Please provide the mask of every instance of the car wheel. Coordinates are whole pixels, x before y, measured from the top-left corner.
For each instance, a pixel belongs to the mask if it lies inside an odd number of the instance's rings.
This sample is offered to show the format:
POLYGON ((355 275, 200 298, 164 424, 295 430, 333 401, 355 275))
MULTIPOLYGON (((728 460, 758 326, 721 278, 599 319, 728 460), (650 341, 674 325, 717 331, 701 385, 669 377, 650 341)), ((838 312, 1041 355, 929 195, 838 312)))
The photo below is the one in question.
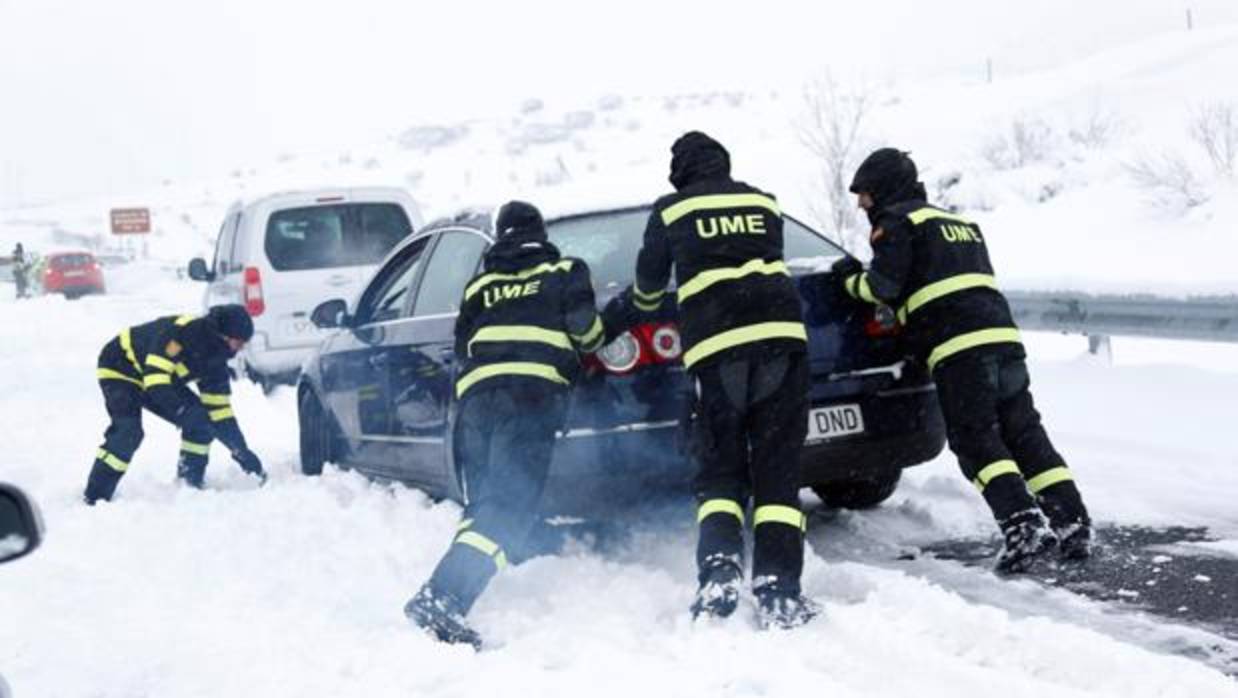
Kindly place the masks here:
POLYGON ((300 457, 302 473, 309 476, 317 476, 321 474, 325 463, 330 457, 330 433, 327 418, 320 402, 311 390, 306 389, 301 392, 298 407, 300 442, 300 457))
POLYGON ((901 469, 882 473, 865 478, 825 483, 812 486, 812 489, 828 507, 852 509, 866 509, 875 507, 892 495, 896 489, 901 476, 901 469))

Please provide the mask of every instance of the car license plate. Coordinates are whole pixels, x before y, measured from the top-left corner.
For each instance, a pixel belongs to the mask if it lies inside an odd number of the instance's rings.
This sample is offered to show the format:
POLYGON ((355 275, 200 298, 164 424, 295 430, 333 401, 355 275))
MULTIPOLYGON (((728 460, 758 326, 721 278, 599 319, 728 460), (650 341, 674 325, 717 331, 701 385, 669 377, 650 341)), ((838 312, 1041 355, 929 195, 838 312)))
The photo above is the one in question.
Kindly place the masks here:
POLYGON ((81 270, 69 270, 64 272, 64 277, 80 277, 85 275, 85 272, 81 270))
POLYGON ((853 434, 863 433, 865 429, 861 410, 859 404, 843 404, 818 408, 810 410, 809 415, 808 433, 806 441, 811 442, 831 439, 853 434))

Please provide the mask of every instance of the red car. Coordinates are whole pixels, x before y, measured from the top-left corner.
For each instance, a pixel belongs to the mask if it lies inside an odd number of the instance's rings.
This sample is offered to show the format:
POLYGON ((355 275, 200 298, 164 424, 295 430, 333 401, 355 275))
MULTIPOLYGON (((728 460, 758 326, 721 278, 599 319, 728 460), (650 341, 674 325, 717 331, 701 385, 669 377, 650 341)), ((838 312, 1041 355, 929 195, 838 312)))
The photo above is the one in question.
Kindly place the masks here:
POLYGON ((72 299, 91 293, 105 294, 105 285, 101 266, 90 252, 58 252, 47 256, 42 282, 45 293, 63 293, 67 298, 72 299))

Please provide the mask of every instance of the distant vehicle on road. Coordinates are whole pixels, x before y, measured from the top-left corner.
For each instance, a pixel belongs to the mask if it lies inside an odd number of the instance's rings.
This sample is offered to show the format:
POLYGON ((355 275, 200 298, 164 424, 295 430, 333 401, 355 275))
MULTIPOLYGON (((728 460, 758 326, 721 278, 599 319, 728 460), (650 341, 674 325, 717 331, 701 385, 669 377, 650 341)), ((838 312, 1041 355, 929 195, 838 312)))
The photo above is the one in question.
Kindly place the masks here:
POLYGON ((370 187, 350 189, 328 189, 277 193, 233 204, 223 220, 210 267, 202 257, 191 260, 187 271, 191 279, 208 282, 202 307, 231 303, 243 303, 255 322, 255 335, 238 356, 239 368, 267 391, 277 384, 295 382, 302 364, 324 335, 308 318, 315 305, 329 298, 354 298, 381 261, 396 244, 422 225, 419 207, 407 192, 398 188, 370 187))
POLYGON ((85 251, 67 251, 48 254, 44 261, 41 281, 45 293, 60 293, 70 300, 88 294, 102 294, 106 292, 104 277, 101 266, 92 253, 85 251))

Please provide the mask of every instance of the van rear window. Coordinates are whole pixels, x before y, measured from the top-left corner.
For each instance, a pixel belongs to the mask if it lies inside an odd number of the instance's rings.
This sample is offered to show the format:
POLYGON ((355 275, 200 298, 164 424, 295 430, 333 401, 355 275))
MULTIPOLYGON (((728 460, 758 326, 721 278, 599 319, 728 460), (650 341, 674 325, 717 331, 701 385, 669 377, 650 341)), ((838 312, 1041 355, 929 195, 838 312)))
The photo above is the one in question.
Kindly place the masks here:
POLYGON ((395 204, 362 203, 316 206, 281 210, 272 214, 267 225, 264 248, 273 269, 282 271, 376 264, 402 239, 413 231, 403 208, 395 204))

